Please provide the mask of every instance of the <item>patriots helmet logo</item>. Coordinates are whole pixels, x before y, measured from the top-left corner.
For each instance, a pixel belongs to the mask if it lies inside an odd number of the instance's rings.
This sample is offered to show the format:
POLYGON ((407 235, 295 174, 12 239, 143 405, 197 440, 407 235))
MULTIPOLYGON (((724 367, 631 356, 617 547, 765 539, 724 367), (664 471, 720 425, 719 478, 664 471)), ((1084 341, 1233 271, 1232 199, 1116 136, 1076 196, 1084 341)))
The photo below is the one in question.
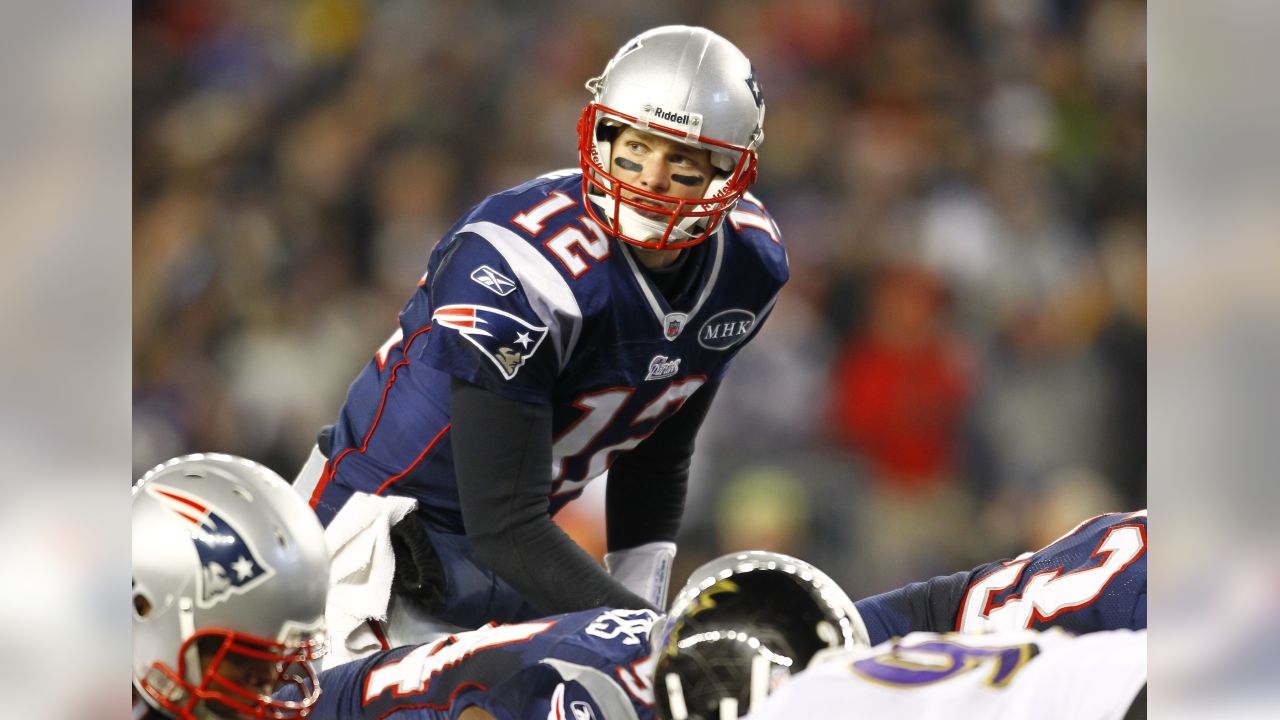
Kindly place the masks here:
POLYGON ((190 526, 191 536, 201 567, 197 577, 197 604, 206 609, 225 600, 233 594, 243 594, 273 576, 275 571, 266 563, 235 526, 215 508, 172 487, 152 484, 145 489, 173 513, 190 526))
POLYGON ((757 108, 760 108, 764 106, 763 92, 753 65, 749 65, 749 75, 746 81, 747 86, 753 97, 757 108))
POLYGON ((536 326, 512 314, 486 306, 465 304, 442 306, 433 312, 433 323, 442 327, 456 330, 496 366, 504 379, 510 380, 538 349, 548 333, 548 327, 536 326))

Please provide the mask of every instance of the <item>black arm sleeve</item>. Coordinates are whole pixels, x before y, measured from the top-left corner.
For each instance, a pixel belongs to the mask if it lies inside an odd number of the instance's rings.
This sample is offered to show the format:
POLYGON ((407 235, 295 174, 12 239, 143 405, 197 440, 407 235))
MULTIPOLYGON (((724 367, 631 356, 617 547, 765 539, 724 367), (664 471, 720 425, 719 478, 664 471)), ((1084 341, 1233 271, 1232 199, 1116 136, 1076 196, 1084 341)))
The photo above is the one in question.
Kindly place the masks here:
POLYGON ((552 421, 550 407, 514 401, 456 379, 451 389, 452 443, 463 518, 468 537, 479 559, 546 615, 603 607, 657 609, 615 580, 552 521, 549 514, 552 421))
POLYGON ((635 547, 651 542, 675 540, 683 512, 688 477, 697 433, 709 410, 718 385, 709 383, 696 391, 674 416, 670 417, 639 445, 616 459, 610 468, 606 488, 607 541, 610 552, 635 547))

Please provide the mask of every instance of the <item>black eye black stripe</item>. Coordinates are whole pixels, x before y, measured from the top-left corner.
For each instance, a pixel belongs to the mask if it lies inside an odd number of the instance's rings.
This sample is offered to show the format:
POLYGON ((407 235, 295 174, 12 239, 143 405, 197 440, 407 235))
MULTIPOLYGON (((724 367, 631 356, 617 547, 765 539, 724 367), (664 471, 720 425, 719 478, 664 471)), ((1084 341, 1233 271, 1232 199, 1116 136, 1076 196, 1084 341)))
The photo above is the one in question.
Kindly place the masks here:
MULTIPOLYGON (((705 179, 702 175, 685 175, 672 173, 671 178, 672 181, 686 186, 695 187, 702 185, 705 179)), ((627 158, 619 157, 614 159, 614 163, 620 168, 626 171, 633 172, 643 172, 643 166, 627 158)))

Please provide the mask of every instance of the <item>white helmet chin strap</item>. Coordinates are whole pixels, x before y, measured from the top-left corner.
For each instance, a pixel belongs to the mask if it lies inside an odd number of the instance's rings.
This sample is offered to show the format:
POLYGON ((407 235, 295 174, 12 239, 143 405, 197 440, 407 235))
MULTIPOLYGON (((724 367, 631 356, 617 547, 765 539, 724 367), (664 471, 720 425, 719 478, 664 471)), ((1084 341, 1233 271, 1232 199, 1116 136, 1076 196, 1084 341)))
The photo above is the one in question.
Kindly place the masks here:
POLYGON ((176 612, 179 626, 180 638, 179 646, 187 644, 184 661, 187 669, 185 680, 193 685, 199 686, 204 672, 200 658, 197 643, 186 644, 195 633, 194 604, 192 597, 183 596, 178 599, 176 612))
MULTIPOLYGON (((622 233, 641 241, 658 241, 666 231, 668 221, 660 222, 642 215, 625 203, 618 206, 617 223, 622 233)), ((692 217, 681 220, 673 227, 667 242, 683 242, 694 237, 696 221, 706 219, 692 217)), ((610 223, 614 223, 614 203, 592 192, 589 197, 602 212, 610 223)))

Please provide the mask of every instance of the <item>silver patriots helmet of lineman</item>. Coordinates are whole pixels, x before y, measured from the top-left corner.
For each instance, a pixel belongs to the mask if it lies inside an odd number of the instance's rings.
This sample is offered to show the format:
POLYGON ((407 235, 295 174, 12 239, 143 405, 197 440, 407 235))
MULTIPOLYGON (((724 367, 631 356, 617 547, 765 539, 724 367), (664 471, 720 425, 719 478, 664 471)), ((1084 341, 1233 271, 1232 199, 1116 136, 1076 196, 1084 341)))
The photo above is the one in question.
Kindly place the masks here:
POLYGON ((757 177, 757 150, 763 139, 764 100, 755 71, 747 57, 729 41, 705 28, 664 25, 634 37, 609 61, 602 75, 585 83, 592 96, 579 122, 579 156, 588 211, 592 217, 623 241, 651 249, 674 249, 692 246, 712 235, 757 177), (612 138, 625 125, 696 148, 708 149, 716 174, 701 199, 684 199, 653 192, 618 180, 610 172, 612 138))
POLYGON ((819 651, 847 649, 868 643, 866 629, 851 599, 832 579, 807 562, 779 553, 755 551, 725 555, 698 568, 676 597, 661 629, 651 639, 656 668, 654 684, 658 715, 663 720, 722 720, 739 717, 759 708, 769 694, 796 673, 804 669, 819 651))
POLYGON ((327 649, 324 616, 330 564, 321 525, 312 511, 279 475, 257 463, 230 455, 196 454, 176 458, 154 468, 134 485, 132 501, 132 562, 133 685, 150 704, 177 718, 239 717, 266 718, 305 717, 320 694, 310 662, 327 649), (288 684, 299 688, 302 701, 277 701, 269 695, 288 684))

